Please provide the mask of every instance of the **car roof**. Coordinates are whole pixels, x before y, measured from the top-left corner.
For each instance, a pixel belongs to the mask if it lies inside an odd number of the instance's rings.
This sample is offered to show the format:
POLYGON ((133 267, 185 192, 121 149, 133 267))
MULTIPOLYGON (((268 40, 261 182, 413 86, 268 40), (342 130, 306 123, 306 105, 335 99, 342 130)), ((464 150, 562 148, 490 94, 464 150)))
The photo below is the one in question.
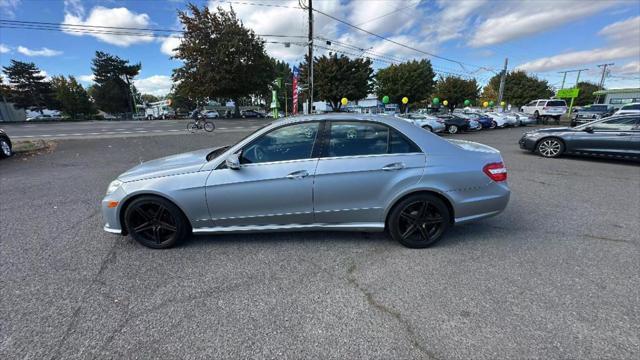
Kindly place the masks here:
POLYGON ((406 120, 399 119, 392 115, 361 114, 340 112, 338 113, 332 113, 313 115, 306 115, 294 117, 289 117, 274 121, 272 124, 276 126, 297 122, 318 121, 328 120, 341 121, 368 121, 384 123, 403 126, 406 124, 406 120))

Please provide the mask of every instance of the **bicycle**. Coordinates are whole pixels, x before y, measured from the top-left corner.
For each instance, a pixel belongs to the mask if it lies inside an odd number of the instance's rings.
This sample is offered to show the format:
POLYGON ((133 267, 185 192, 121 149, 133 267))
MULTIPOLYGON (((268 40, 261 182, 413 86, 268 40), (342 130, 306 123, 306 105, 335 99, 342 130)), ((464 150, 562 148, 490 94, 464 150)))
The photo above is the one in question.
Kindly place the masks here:
POLYGON ((214 123, 207 120, 203 120, 201 119, 197 121, 189 122, 187 126, 187 130, 193 133, 198 130, 204 130, 208 132, 212 132, 215 128, 215 124, 214 123))

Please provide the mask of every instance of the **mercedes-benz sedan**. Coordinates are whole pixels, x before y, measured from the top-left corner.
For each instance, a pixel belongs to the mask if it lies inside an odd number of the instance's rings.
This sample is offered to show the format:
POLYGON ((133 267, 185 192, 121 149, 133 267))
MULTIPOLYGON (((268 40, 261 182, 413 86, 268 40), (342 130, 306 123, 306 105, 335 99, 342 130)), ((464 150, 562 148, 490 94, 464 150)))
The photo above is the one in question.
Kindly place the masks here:
POLYGON ((102 207, 106 231, 129 236, 152 249, 170 247, 190 235, 249 231, 320 230, 388 231, 392 238, 409 247, 426 247, 440 239, 450 226, 495 215, 505 210, 510 194, 505 166, 499 151, 475 142, 443 139, 404 120, 386 116, 336 114, 282 119, 269 124, 232 146, 201 150, 167 157, 143 163, 122 174, 109 185, 102 207))

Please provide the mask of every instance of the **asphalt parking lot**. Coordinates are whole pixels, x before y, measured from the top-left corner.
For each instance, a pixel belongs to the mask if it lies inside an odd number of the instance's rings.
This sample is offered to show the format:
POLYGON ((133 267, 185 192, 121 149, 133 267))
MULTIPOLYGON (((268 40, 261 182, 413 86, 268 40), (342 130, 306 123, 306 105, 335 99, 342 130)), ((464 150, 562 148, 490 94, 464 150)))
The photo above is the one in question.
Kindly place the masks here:
POLYGON ((0 358, 73 359, 102 358, 257 358, 500 359, 549 358, 576 359, 637 359, 640 355, 640 166, 633 163, 575 158, 545 159, 519 150, 517 143, 522 127, 454 136, 488 144, 501 150, 508 168, 512 197, 506 212, 494 218, 453 228, 437 246, 422 250, 407 249, 380 234, 324 232, 198 236, 176 248, 162 251, 146 249, 132 240, 103 232, 98 205, 110 180, 141 161, 170 154, 229 143, 245 135, 241 132, 164 136, 60 140, 48 151, 33 155, 19 155, 0 162, 0 358))

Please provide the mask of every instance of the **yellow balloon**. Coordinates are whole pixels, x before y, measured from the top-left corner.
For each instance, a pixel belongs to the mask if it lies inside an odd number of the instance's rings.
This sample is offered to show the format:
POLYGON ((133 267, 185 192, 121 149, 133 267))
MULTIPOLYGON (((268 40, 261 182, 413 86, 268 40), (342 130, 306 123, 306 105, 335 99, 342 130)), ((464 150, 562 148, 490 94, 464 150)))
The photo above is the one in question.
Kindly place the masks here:
POLYGON ((486 101, 484 102, 483 103, 483 107, 488 107, 489 103, 486 101))
POLYGON ((403 97, 402 100, 402 102, 403 104, 407 104, 409 100, 407 97, 403 97))
POLYGON ((448 101, 446 100, 444 100, 443 103, 444 106, 447 106, 448 105, 448 101))
POLYGON ((504 107, 506 104, 506 103, 507 102, 503 101, 499 104, 504 107))
POLYGON ((341 100, 341 104, 344 106, 346 106, 348 102, 348 99, 345 97, 344 96, 341 100))

